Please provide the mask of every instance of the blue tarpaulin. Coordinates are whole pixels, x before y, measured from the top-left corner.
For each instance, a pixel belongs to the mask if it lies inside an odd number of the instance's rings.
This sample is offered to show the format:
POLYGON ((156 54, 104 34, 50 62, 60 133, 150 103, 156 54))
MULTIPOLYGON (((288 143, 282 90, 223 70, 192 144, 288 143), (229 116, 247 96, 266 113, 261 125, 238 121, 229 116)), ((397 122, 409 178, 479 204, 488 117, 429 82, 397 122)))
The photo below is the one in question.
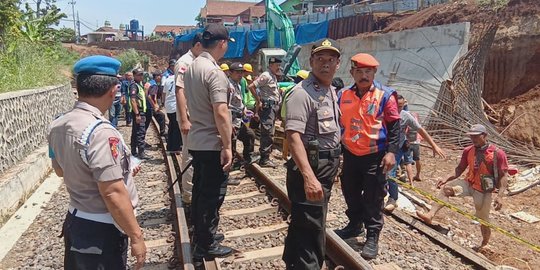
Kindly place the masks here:
POLYGON ((191 42, 197 33, 199 33, 203 31, 203 28, 199 28, 188 34, 176 36, 174 43, 175 47, 177 47, 180 42, 191 42))
POLYGON ((235 39, 235 42, 228 42, 228 49, 225 55, 224 54, 224 58, 239 58, 243 57, 243 54, 246 42, 246 36, 247 32, 231 32, 230 31, 229 36, 235 39))
POLYGON ((248 52, 250 55, 254 53, 255 50, 259 47, 262 42, 267 40, 267 34, 266 29, 260 29, 262 30, 258 30, 250 31, 248 34, 248 52))
POLYGON ((324 22, 313 23, 301 24, 297 26, 295 33, 296 38, 296 42, 298 45, 302 45, 310 43, 327 37, 328 33, 329 21, 322 21, 324 22))

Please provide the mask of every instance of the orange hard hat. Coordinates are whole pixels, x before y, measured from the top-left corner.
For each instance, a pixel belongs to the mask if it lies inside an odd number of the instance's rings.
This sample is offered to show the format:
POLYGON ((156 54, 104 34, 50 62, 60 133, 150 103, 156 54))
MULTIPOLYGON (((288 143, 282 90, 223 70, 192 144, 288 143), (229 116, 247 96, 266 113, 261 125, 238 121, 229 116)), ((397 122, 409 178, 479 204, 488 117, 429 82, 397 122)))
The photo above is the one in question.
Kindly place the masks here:
POLYGON ((367 67, 376 68, 379 66, 379 62, 371 55, 366 53, 361 53, 354 55, 351 59, 351 67, 354 68, 363 68, 367 67))

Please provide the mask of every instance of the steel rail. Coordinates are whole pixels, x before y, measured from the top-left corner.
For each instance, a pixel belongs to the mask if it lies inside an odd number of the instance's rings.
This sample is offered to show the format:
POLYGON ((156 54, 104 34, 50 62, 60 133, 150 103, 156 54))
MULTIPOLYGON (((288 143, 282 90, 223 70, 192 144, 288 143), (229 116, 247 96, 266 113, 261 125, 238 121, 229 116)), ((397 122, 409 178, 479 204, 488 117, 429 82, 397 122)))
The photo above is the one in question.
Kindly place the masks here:
MULTIPOLYGON (((373 267, 365 260, 351 247, 331 230, 326 228, 326 252, 328 256, 336 265, 341 266, 345 269, 358 270, 364 270, 373 269, 373 267)), ((266 186, 266 191, 276 198, 277 198, 284 210, 290 213, 291 203, 288 197, 287 192, 283 186, 273 180, 266 174, 265 174, 257 164, 251 164, 246 166, 246 171, 250 173, 255 178, 260 181, 260 184, 266 186)))
MULTIPOLYGON (((173 220, 175 224, 175 229, 177 234, 176 243, 177 255, 180 260, 181 269, 186 270, 196 270, 192 260, 191 243, 189 235, 189 227, 188 227, 183 204, 181 191, 178 185, 174 185, 172 189, 165 190, 164 192, 169 194, 173 201, 171 207, 175 213, 176 219, 173 220)), ((180 161, 176 155, 166 153, 166 141, 163 136, 159 136, 160 144, 167 169, 169 186, 173 183, 178 175, 174 165, 175 160, 181 169, 180 161)), ((158 133, 160 132, 159 127, 155 118, 151 120, 158 133)))

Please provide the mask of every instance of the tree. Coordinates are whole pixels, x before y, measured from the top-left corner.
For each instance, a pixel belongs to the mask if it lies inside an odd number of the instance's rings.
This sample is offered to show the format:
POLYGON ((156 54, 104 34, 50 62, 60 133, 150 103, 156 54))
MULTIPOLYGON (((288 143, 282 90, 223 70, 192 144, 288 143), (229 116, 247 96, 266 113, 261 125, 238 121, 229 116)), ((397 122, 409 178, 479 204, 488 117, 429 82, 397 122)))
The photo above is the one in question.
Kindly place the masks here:
POLYGON ((0 43, 5 43, 5 36, 18 33, 18 27, 17 27, 19 19, 22 14, 18 7, 19 0, 0 0, 0 43))
POLYGON ((55 37, 55 33, 57 30, 53 29, 51 26, 59 24, 60 20, 67 17, 66 14, 62 13, 59 8, 48 9, 46 13, 38 17, 38 13, 32 9, 28 3, 25 5, 26 10, 20 18, 19 20, 20 28, 21 33, 24 38, 32 42, 54 41, 55 37))
POLYGON ((76 34, 74 29, 70 28, 63 27, 63 28, 54 31, 54 40, 57 41, 65 43, 74 43, 76 40, 76 34))

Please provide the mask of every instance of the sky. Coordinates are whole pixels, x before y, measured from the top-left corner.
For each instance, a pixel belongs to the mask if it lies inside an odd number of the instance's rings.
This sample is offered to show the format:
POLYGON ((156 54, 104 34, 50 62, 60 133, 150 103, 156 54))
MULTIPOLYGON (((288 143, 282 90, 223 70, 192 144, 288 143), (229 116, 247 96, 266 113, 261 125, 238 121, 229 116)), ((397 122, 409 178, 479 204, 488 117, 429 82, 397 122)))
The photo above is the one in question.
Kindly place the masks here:
MULTIPOLYGON (((130 20, 137 19, 140 25, 144 26, 145 35, 149 35, 153 30, 156 25, 196 25, 195 19, 206 2, 206 0, 73 0, 76 2, 75 7, 75 15, 78 11, 81 24, 81 35, 88 33, 104 25, 105 20, 110 21, 112 27, 118 29, 120 24, 129 24, 130 20)), ((57 0, 56 5, 69 17, 60 23, 60 27, 64 26, 73 29, 72 10, 70 3, 72 0, 57 0)), ((281 3, 285 0, 276 0, 276 3, 281 3)), ((259 2, 255 0, 244 0, 242 1, 259 2)), ((26 0, 31 3, 31 0, 26 0)))

